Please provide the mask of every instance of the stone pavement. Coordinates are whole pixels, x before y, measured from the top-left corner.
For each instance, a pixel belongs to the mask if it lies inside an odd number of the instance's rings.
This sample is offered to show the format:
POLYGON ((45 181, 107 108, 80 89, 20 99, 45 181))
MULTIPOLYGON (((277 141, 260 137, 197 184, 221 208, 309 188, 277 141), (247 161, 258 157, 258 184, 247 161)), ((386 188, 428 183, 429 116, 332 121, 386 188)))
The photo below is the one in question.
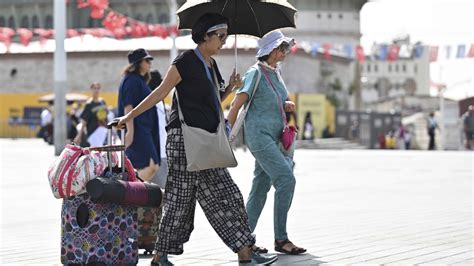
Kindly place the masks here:
MULTIPOLYGON (((296 244, 308 248, 308 254, 299 256, 280 255, 276 265, 361 264, 398 264, 402 265, 423 264, 437 264, 474 265, 473 192, 473 175, 474 153, 464 152, 452 152, 349 150, 334 151, 322 150, 297 150, 295 171, 297 179, 296 193, 290 213, 288 229, 291 238, 296 244)), ((59 264, 60 236, 60 200, 55 199, 50 191, 46 175, 47 166, 53 161, 53 148, 37 139, 19 140, 0 139, 0 220, 0 264, 59 264)), ((201 210, 197 207, 194 231, 181 256, 172 256, 171 260, 178 265, 236 265, 236 256, 224 245, 213 231, 201 210)), ((239 166, 230 171, 246 199, 250 188, 253 159, 249 152, 237 151, 239 166)), ((273 202, 272 189, 256 231, 259 245, 265 246, 273 253, 272 214, 273 202)), ((149 265, 150 256, 141 256, 139 265, 149 265)))

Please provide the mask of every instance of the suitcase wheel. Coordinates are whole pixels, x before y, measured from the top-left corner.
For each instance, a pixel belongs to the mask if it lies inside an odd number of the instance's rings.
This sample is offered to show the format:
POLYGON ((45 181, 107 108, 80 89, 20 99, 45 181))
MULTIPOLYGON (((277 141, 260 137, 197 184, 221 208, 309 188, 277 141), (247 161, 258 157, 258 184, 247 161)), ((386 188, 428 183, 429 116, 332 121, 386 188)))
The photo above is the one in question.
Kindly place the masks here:
POLYGON ((153 251, 153 249, 145 249, 144 253, 142 254, 147 255, 152 255, 153 251))

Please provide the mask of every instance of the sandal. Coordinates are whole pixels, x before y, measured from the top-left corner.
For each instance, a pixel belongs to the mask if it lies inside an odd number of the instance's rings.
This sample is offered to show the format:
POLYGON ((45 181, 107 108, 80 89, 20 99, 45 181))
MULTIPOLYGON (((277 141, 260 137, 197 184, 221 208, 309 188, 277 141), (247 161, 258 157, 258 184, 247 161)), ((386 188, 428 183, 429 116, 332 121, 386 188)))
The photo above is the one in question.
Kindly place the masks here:
POLYGON ((291 250, 285 249, 283 247, 288 244, 292 244, 295 245, 292 242, 287 239, 286 240, 280 241, 275 240, 275 251, 280 252, 285 254, 294 255, 298 255, 306 252, 306 249, 299 247, 294 246, 296 247, 291 248, 291 250))
POLYGON ((258 254, 264 254, 268 253, 268 249, 267 249, 263 247, 259 247, 255 245, 254 244, 251 248, 252 251, 258 254))

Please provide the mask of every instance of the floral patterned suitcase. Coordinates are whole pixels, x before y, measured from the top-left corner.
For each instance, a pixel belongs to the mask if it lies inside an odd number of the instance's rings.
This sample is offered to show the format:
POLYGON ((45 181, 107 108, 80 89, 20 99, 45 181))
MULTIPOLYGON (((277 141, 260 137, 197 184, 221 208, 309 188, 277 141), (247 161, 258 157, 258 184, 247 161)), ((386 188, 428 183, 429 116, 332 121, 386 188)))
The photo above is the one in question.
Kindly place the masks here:
POLYGON ((159 226, 161 220, 162 212, 162 205, 154 208, 152 207, 138 207, 138 245, 139 249, 145 249, 144 255, 152 254, 158 234, 159 226))
POLYGON ((87 194, 82 194, 69 199, 63 200, 61 226, 61 264, 98 264, 109 265, 138 264, 138 215, 136 207, 116 205, 117 204, 97 204, 92 202, 87 194))

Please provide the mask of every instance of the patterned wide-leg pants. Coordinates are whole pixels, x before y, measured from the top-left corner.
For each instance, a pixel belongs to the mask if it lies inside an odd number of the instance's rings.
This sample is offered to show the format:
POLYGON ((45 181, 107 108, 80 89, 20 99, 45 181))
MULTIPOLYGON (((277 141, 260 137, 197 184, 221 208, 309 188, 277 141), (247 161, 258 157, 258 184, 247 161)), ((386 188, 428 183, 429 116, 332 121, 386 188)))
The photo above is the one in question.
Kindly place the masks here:
POLYGON ((184 142, 181 129, 169 129, 166 146, 169 170, 165 191, 163 215, 155 248, 159 255, 170 254, 183 254, 183 244, 188 241, 191 233, 194 228, 194 220, 195 208, 197 199, 211 225, 222 240, 233 252, 237 252, 244 247, 255 244, 255 239, 252 235, 248 224, 248 220, 242 195, 237 186, 233 181, 227 169, 221 168, 190 172, 186 171, 186 159, 184 147, 184 142))

